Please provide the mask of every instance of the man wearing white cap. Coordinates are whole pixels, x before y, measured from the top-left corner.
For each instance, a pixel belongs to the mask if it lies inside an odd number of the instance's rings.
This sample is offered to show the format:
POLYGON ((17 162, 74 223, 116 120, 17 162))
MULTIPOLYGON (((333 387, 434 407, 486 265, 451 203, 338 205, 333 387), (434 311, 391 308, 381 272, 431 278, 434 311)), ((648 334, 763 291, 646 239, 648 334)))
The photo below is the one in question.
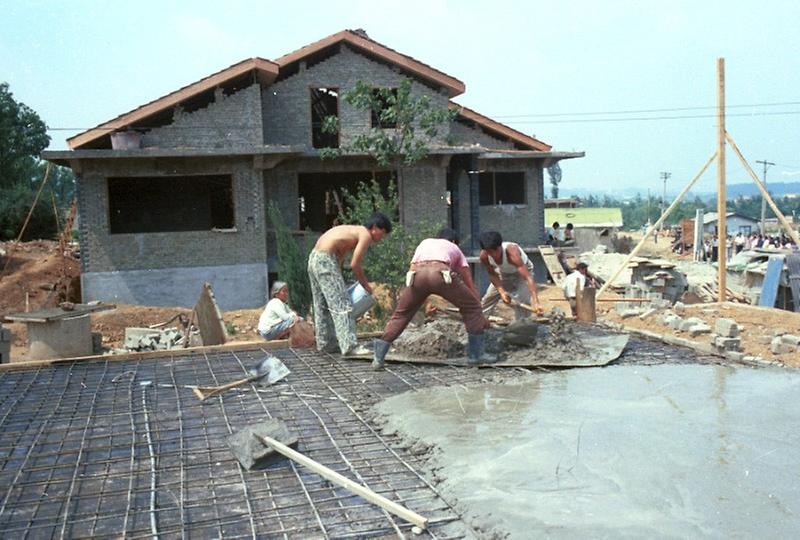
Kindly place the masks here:
POLYGON ((275 281, 270 290, 271 297, 259 319, 258 328, 258 333, 266 340, 282 339, 288 336, 291 328, 300 320, 299 316, 287 306, 286 302, 288 299, 288 286, 285 282, 279 281, 275 281))

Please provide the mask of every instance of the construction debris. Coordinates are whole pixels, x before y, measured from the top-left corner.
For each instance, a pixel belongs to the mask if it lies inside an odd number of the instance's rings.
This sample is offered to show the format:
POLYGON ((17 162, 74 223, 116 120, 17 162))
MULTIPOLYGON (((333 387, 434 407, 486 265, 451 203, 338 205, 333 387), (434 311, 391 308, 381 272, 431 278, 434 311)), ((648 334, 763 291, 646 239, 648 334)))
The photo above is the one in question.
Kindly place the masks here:
POLYGON ((177 328, 170 328, 165 330, 149 328, 131 327, 125 329, 125 335, 122 352, 134 352, 175 349, 183 347, 185 337, 182 331, 177 328))

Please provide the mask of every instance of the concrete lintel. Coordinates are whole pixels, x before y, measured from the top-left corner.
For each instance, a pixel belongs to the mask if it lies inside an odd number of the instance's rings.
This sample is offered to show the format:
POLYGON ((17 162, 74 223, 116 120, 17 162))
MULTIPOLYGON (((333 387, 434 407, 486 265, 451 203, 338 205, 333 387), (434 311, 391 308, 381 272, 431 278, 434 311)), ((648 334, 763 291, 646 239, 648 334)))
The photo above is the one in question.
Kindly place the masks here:
POLYGON ((261 146, 249 146, 222 148, 143 148, 127 150, 99 149, 91 149, 43 151, 41 157, 46 160, 61 165, 70 166, 73 161, 81 159, 88 160, 111 159, 152 158, 209 157, 272 155, 290 156, 303 154, 306 148, 301 145, 263 145, 261 146))

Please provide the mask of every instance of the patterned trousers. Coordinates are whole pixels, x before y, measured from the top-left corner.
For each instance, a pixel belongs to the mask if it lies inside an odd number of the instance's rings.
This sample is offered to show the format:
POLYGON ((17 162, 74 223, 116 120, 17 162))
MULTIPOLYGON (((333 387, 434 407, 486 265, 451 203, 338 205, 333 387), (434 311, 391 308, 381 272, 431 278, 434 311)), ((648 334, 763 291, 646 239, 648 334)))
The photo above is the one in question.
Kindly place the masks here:
POLYGON ((357 343, 355 321, 351 315, 352 309, 352 304, 347 292, 338 261, 334 255, 322 251, 314 250, 310 253, 307 266, 313 298, 313 309, 317 349, 321 351, 330 351, 337 341, 341 353, 345 354, 355 347, 357 343))

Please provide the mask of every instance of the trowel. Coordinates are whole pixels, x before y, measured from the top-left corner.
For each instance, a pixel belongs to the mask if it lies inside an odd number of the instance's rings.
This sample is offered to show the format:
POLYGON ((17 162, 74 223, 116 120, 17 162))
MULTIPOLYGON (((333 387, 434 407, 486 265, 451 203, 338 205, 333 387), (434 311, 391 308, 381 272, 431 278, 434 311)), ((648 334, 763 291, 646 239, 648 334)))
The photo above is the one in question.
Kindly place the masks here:
POLYGON ((267 377, 268 384, 273 384, 287 376, 290 372, 288 368, 277 358, 273 356, 268 356, 263 359, 255 366, 249 370, 249 376, 245 378, 220 386, 214 387, 194 387, 193 391, 200 401, 204 401, 207 398, 232 388, 258 380, 267 377))

